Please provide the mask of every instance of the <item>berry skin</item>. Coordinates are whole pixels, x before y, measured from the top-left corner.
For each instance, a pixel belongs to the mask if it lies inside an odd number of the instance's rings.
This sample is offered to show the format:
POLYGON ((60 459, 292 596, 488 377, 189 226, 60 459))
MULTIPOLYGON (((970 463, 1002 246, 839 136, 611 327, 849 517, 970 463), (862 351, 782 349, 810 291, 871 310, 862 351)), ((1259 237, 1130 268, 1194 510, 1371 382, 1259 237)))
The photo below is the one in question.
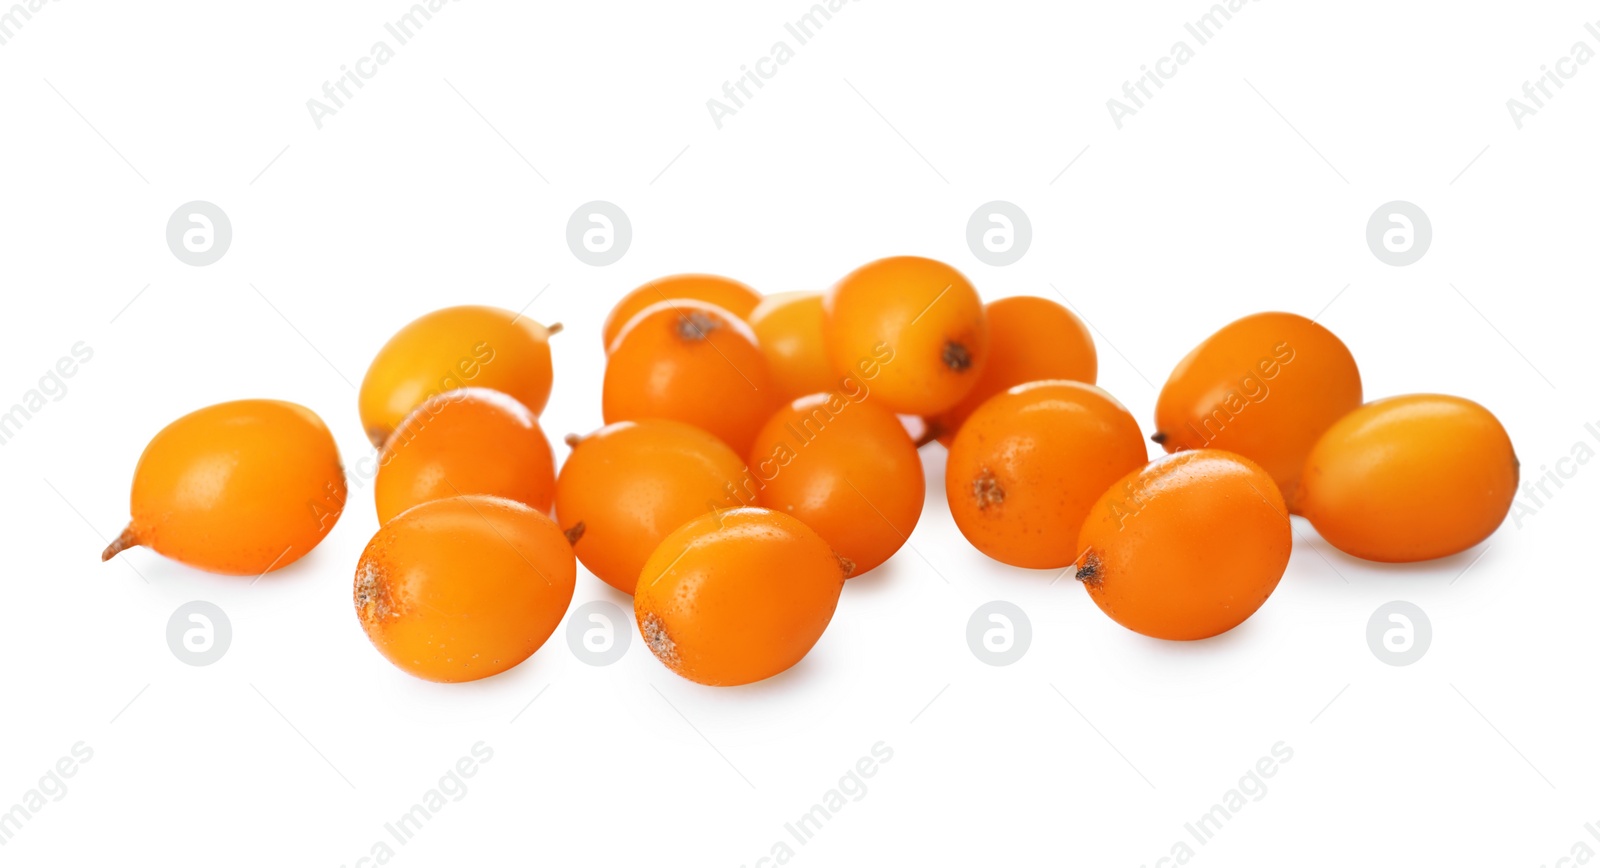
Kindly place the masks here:
POLYGON ((838 388, 841 378, 835 375, 823 338, 822 294, 818 292, 796 292, 771 295, 762 300, 749 317, 749 322, 767 359, 774 383, 780 395, 785 401, 838 388))
POLYGON ((703 428, 740 452, 747 451, 757 431, 779 403, 765 359, 748 324, 714 305, 680 299, 649 306, 634 317, 612 345, 603 380, 602 404, 605 423, 652 418, 671 419, 703 428))
POLYGON ((348 489, 334 440, 321 419, 308 408, 285 401, 252 399, 216 404, 183 416, 156 433, 140 457, 133 480, 130 525, 102 552, 103 561, 130 547, 144 545, 169 558, 215 573, 255 576, 287 566, 310 552, 329 532, 342 514, 348 489))
POLYGON ((1507 432, 1495 416, 1474 402, 1454 396, 1423 394, 1382 399, 1365 405, 1339 420, 1322 435, 1306 460, 1301 511, 1328 543, 1350 555, 1381 562, 1411 562, 1443 557, 1469 549, 1494 533, 1510 510, 1519 483, 1520 467, 1507 432))
POLYGON ((1270 472, 1294 512, 1299 512, 1299 479, 1308 452, 1325 429, 1362 403, 1362 384, 1355 360, 1342 342, 1328 330, 1306 318, 1290 313, 1258 313, 1233 322, 1202 342, 1177 365, 1158 397, 1155 440, 1168 452, 1207 447, 1231 451, 1251 459, 1270 472))
POLYGON ((748 318, 762 298, 759 292, 738 281, 721 276, 702 274, 681 274, 653 280, 628 293, 613 308, 603 325, 602 338, 608 353, 616 338, 636 315, 646 308, 663 301, 683 299, 708 303, 723 308, 739 318, 748 318))
POLYGON ((501 498, 470 495, 426 502, 405 512, 383 526, 364 550, 355 575, 354 600, 357 615, 370 641, 395 666, 417 677, 436 682, 465 682, 489 677, 516 666, 540 648, 561 621, 573 596, 576 568, 571 548, 553 520, 523 504, 501 498))
POLYGON ((635 597, 635 614, 646 644, 662 663, 683 677, 702 684, 724 686, 747 684, 774 676, 797 664, 819 640, 835 610, 846 574, 840 560, 817 533, 790 516, 761 508, 744 508, 699 516, 666 537, 644 568, 635 597))
POLYGON ((956 269, 932 259, 905 256, 876 260, 845 276, 824 295, 824 337, 836 375, 858 375, 870 381, 874 400, 896 413, 931 417, 952 407, 973 388, 985 363, 989 345, 987 324, 981 300, 969 281, 956 269))
POLYGON ((698 515, 740 505, 732 491, 745 475, 745 463, 728 446, 699 428, 668 420, 653 419, 612 424, 576 442, 558 477, 554 509, 580 561, 596 576, 624 593, 632 594, 644 563, 668 533, 698 515))
POLYGON ((490 388, 512 396, 536 416, 542 412, 550 394, 553 374, 549 338, 560 326, 545 327, 514 312, 487 306, 460 306, 433 311, 404 326, 378 351, 362 382, 359 398, 361 420, 373 445, 379 448, 405 417, 433 395, 468 386, 490 388))
POLYGON ((1091 333, 1082 321, 1068 309, 1050 300, 1032 296, 1014 296, 990 302, 984 307, 989 329, 989 355, 972 390, 953 407, 929 420, 930 428, 947 448, 964 422, 979 405, 1002 391, 1025 383, 1046 380, 1071 380, 1093 385, 1097 376, 1097 354, 1091 333))
POLYGON ((969 542, 989 557, 1011 565, 1035 569, 1059 569, 1072 565, 1079 551, 1076 545, 1079 528, 1095 499, 1115 480, 1145 463, 1148 454, 1141 430, 1131 414, 1111 396, 1096 386, 1070 381, 1045 381, 1017 386, 989 399, 972 414, 952 443, 946 463, 945 490, 954 522, 969 542))
POLYGON ((407 416, 381 450, 374 491, 380 525, 420 502, 467 494, 493 495, 521 502, 548 515, 555 491, 555 469, 551 448, 533 413, 511 397, 488 389, 466 388, 434 396, 407 416))
POLYGON ((925 494, 924 472, 916 447, 897 416, 870 402, 856 403, 839 393, 821 393, 798 399, 774 414, 756 438, 749 464, 756 484, 758 505, 794 516, 814 530, 847 562, 848 577, 856 577, 882 564, 904 544, 921 515, 925 494))
POLYGON ((1093 506, 1079 536, 1078 577, 1098 607, 1121 625, 1146 636, 1171 640, 1201 640, 1231 630, 1255 613, 1275 589, 1288 564, 1293 536, 1284 502, 1269 473, 1246 458, 1218 450, 1199 449, 1162 457, 1111 485, 1093 506))

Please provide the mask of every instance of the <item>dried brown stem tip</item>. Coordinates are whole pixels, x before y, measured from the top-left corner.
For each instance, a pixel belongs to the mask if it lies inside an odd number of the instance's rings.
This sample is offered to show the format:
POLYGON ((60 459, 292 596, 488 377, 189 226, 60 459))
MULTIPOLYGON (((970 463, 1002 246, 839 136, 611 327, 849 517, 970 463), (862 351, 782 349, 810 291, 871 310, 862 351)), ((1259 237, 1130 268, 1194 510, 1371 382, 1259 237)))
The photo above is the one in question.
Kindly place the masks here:
POLYGON ((848 579, 855 573, 857 566, 855 562, 836 552, 834 553, 839 562, 843 571, 844 578, 848 579))
POLYGON ((560 321, 546 326, 547 336, 553 336, 560 333, 564 330, 564 325, 560 321))
POLYGON ((684 340, 705 340, 710 332, 715 330, 720 326, 720 322, 715 318, 701 311, 690 311, 680 315, 677 324, 677 335, 684 340))
POLYGON ((987 468, 983 468, 979 475, 973 480, 971 488, 974 497, 980 510, 999 505, 1005 501, 1005 491, 994 474, 987 468))
POLYGON ((576 448, 582 441, 582 436, 574 433, 569 433, 564 437, 563 442, 570 448, 576 448))
POLYGON ((1150 436, 1151 441, 1159 445, 1165 444, 1169 436, 1163 432, 1157 431, 1150 436))
POLYGON ((1101 560, 1092 552, 1088 552, 1080 560, 1081 565, 1075 574, 1076 579, 1087 584, 1097 584, 1100 580, 1101 560))
POLYGON ((953 371, 959 373, 967 371, 972 365, 971 353, 963 344, 953 341, 947 341, 941 355, 942 362, 953 371))
POLYGON ((580 521, 563 532, 570 545, 576 545, 582 537, 586 530, 586 526, 584 522, 580 521))
POLYGON ((108 561, 124 550, 141 545, 133 528, 130 526, 122 531, 120 535, 103 550, 101 557, 102 562, 108 561))

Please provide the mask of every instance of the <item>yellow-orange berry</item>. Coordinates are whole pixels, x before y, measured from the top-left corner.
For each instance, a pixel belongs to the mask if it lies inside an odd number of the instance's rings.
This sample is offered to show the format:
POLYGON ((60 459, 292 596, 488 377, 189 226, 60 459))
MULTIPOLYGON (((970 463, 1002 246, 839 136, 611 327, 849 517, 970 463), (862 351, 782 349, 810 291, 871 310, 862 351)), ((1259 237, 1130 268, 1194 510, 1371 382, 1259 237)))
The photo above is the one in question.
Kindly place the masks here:
POLYGON ((1269 473, 1246 458, 1218 450, 1199 449, 1162 457, 1113 484, 1095 503, 1081 528, 1077 576, 1099 608, 1123 626, 1150 637, 1174 640, 1204 639, 1233 629, 1259 609, 1279 583, 1288 563, 1293 535, 1284 501, 1269 473))
POLYGON ((536 417, 515 399, 490 389, 466 388, 434 396, 407 416, 381 450, 374 491, 380 525, 418 503, 465 494, 493 495, 521 502, 543 513, 550 512, 555 490, 555 472, 552 451, 536 417))
POLYGON ((1468 549, 1488 537, 1502 523, 1514 500, 1520 468, 1507 432, 1492 412, 1471 401, 1447 395, 1419 394, 1376 400, 1344 416, 1322 435, 1306 460, 1301 511, 1326 540, 1348 554, 1375 561, 1408 562, 1444 557, 1468 549))
POLYGON ((1075 562, 1078 531, 1090 507, 1110 483, 1146 462, 1147 452, 1142 433, 1132 415, 1110 395, 1095 386, 1073 381, 1045 381, 1017 386, 987 400, 968 419, 952 443, 946 463, 946 493, 952 516, 964 536, 984 554, 1010 565, 1038 569, 1061 569, 1075 562))
POLYGON ((834 614, 844 579, 844 566, 817 533, 790 516, 761 508, 743 508, 697 517, 665 538, 644 568, 635 597, 635 614, 646 644, 660 661, 679 675, 702 684, 727 686, 751 683, 779 674, 799 662, 818 641, 834 614))
POLYGON ((740 505, 733 493, 746 474, 744 461, 724 443, 701 429, 671 420, 651 419, 611 424, 586 437, 572 439, 573 448, 558 476, 555 509, 580 561, 599 578, 623 592, 633 594, 642 566, 668 533, 699 514, 740 505))
POLYGON ((905 543, 921 515, 925 493, 924 471, 915 445, 896 415, 870 402, 855 402, 838 392, 801 397, 775 413, 757 436, 749 464, 758 487, 757 497, 759 505, 794 516, 817 532, 847 563, 850 578, 881 565, 905 543))
POLYGON ((573 596, 576 568, 570 545, 552 520, 523 504, 490 496, 469 495, 425 502, 401 514, 378 530, 363 553, 355 575, 354 600, 357 615, 372 644, 393 664, 416 677, 442 682, 465 682, 492 676, 517 665, 539 649, 560 622, 573 596))
POLYGON ((133 481, 130 524, 102 554, 103 561, 132 546, 145 545, 170 558, 212 572, 237 575, 257 575, 287 566, 304 556, 324 538, 341 516, 346 497, 346 483, 335 443, 321 419, 309 409, 289 402, 272 400, 240 400, 210 406, 181 417, 157 433, 140 458, 133 481))
POLYGON ((362 421, 373 445, 380 448, 391 432, 414 409, 435 394, 469 386, 494 389, 514 397, 536 416, 543 411, 551 390, 552 364, 548 340, 558 327, 547 328, 522 315, 495 307, 471 305, 446 308, 431 312, 406 325, 379 350, 361 384, 359 400, 362 421))
POLYGON ((847 275, 824 295, 824 338, 836 375, 858 376, 871 382, 872 397, 892 412, 925 416, 940 413, 955 405, 975 385, 987 357, 989 341, 983 305, 974 287, 960 272, 939 261, 918 257, 902 256, 874 261, 847 275))

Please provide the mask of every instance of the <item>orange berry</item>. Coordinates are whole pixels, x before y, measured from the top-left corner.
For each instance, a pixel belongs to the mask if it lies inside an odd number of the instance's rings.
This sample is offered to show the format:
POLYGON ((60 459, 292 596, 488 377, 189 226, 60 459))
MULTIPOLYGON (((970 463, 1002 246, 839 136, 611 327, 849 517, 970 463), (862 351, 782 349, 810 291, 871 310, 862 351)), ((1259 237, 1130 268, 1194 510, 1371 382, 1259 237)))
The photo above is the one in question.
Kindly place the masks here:
POLYGON ((551 510, 555 486, 555 469, 551 448, 536 418, 526 407, 503 393, 481 388, 466 388, 434 396, 407 416, 381 450, 374 491, 380 525, 418 503, 466 494, 496 495, 520 502, 546 514, 551 510))
POLYGON ((731 487, 745 475, 745 462, 725 444, 699 428, 668 420, 652 419, 613 424, 577 441, 558 476, 554 509, 579 559, 596 576, 624 593, 633 593, 643 565, 667 534, 692 518, 715 509, 739 506, 731 487))
POLYGON ((762 298, 760 293, 739 281, 720 276, 704 274, 682 274, 652 280, 631 291, 616 304, 608 315, 602 330, 604 344, 609 352, 615 339, 635 316, 646 308, 663 301, 684 299, 704 302, 718 306, 740 318, 748 318, 762 298))
POLYGON ((1495 416, 1477 403, 1453 396, 1422 394, 1376 400, 1346 415, 1321 435, 1306 462, 1301 506, 1304 515, 1331 545, 1356 557, 1385 562, 1410 562, 1443 557, 1471 548, 1497 530, 1512 505, 1519 480, 1519 464, 1507 432, 1495 416))
POLYGON ((758 304, 748 319, 768 362, 774 384, 783 400, 790 400, 814 393, 830 391, 838 386, 839 378, 835 374, 823 341, 822 294, 817 292, 796 292, 771 295, 758 304))
POLYGON ((636 618, 647 645, 661 662, 683 677, 702 684, 726 686, 746 684, 777 675, 799 662, 819 640, 835 611, 845 576, 843 565, 824 540, 796 518, 761 508, 744 508, 698 516, 666 537, 645 566, 634 601, 636 618))
POLYGON ((1270 472, 1293 511, 1297 512, 1299 481, 1307 453, 1326 428, 1362 403, 1361 377, 1351 353, 1335 335, 1311 320, 1290 313, 1260 313, 1235 321, 1209 337, 1179 362, 1161 391, 1156 410, 1157 433, 1152 437, 1169 452, 1206 447, 1234 452, 1251 459, 1270 472))
POLYGON ((1091 505, 1110 483, 1148 460, 1141 429, 1130 413, 1110 395, 1093 385, 1069 381, 1044 381, 1016 386, 986 401, 971 415, 951 444, 946 465, 945 487, 952 517, 964 536, 985 555, 1010 565, 1038 569, 1059 569, 1071 565, 1077 556, 1077 533, 1091 505))
POLYGON ((346 482, 334 440, 321 419, 313 411, 291 402, 252 399, 221 403, 184 415, 158 432, 145 449, 136 467, 131 494, 131 523, 102 553, 103 562, 129 547, 145 545, 167 557, 207 571, 233 575, 257 575, 289 565, 305 555, 323 539, 340 517, 346 497, 346 482))
POLYGON ((929 420, 937 439, 948 447, 963 423, 983 402, 1006 389, 1025 383, 1046 380, 1068 380, 1094 384, 1097 376, 1097 355, 1092 335, 1084 323, 1067 308, 1050 300, 1033 296, 1014 296, 990 302, 984 307, 989 331, 989 354, 972 389, 953 407, 929 420))
POLYGON ((602 399, 604 420, 608 423, 649 418, 672 419, 703 428, 740 452, 748 449, 757 431, 779 402, 764 358, 748 325, 727 311, 713 305, 680 299, 649 306, 632 320, 614 342, 604 375, 602 399))
POLYGON ((976 383, 987 356, 989 340, 982 302, 973 287, 961 273, 940 261, 906 256, 876 260, 848 274, 823 296, 825 342, 836 375, 858 375, 871 383, 874 398, 895 413, 930 416, 953 407, 976 383))
POLYGON ((758 485, 758 505, 794 516, 818 533, 847 563, 848 578, 860 575, 880 565, 903 545, 922 513, 925 491, 923 468, 915 445, 896 415, 872 403, 857 403, 839 393, 823 393, 800 398, 775 413, 757 436, 749 464, 758 485))
POLYGON ((1289 561, 1292 533, 1284 502, 1271 476, 1255 462, 1221 450, 1199 449, 1160 458, 1113 484, 1095 503, 1080 532, 1077 576, 1097 606, 1115 621, 1136 632, 1159 639, 1186 640, 1209 638, 1234 628, 1258 610, 1279 583, 1289 561))
POLYGON ((573 596, 576 567, 570 546, 553 520, 523 504, 497 497, 470 495, 429 501, 404 512, 381 528, 365 548, 354 577, 355 611, 371 643, 395 666, 419 678, 441 682, 465 682, 492 676, 519 664, 539 649, 559 624, 573 596))
POLYGON ((411 411, 436 394, 468 386, 490 388, 512 396, 536 416, 544 410, 552 385, 552 365, 548 339, 560 326, 545 327, 514 312, 487 306, 459 306, 433 311, 404 326, 379 351, 364 377, 359 396, 361 420, 373 445, 380 448, 389 435, 411 411))

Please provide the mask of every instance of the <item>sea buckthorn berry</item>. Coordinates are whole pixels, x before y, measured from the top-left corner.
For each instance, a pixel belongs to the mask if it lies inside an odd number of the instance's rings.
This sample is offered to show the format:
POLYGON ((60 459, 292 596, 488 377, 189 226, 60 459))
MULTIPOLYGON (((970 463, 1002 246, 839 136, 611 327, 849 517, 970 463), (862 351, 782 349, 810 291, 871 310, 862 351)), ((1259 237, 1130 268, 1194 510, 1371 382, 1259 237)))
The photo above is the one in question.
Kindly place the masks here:
POLYGON ((103 561, 132 546, 144 545, 167 557, 207 571, 235 575, 257 575, 289 565, 305 555, 327 535, 342 513, 346 497, 346 482, 334 440, 321 419, 309 409, 290 402, 252 399, 221 403, 184 415, 158 432, 141 454, 132 484, 130 525, 102 552, 103 561))
POLYGON ((1375 400, 1340 419, 1322 435, 1307 458, 1303 483, 1302 512, 1327 542, 1348 554, 1373 561, 1410 562, 1438 558, 1461 552, 1484 540, 1500 526, 1512 505, 1519 481, 1519 464, 1507 432, 1495 416, 1477 403, 1453 396, 1422 394, 1375 400))
POLYGON ((928 420, 932 433, 948 448, 963 423, 980 404, 1004 390, 1024 383, 1045 380, 1068 380, 1094 384, 1097 376, 1097 355, 1092 335, 1083 322, 1067 308, 1050 300, 1032 296, 1014 296, 990 302, 984 307, 989 331, 989 354, 973 388, 952 408, 928 420))
POLYGON ((521 502, 544 514, 550 512, 555 490, 555 471, 552 450, 535 416, 515 399, 490 389, 468 388, 435 395, 407 416, 382 448, 374 491, 380 525, 419 503, 466 494, 494 495, 521 502))
POLYGON ((1079 535, 1080 556, 1076 575, 1100 609, 1128 629, 1155 638, 1174 640, 1205 639, 1238 626, 1260 608, 1279 583, 1290 557, 1292 533, 1284 502, 1270 474, 1250 460, 1221 450, 1201 449, 1164 456, 1111 485, 1093 505, 1079 535))
POLYGON ((401 514, 380 529, 363 552, 354 578, 355 611, 370 641, 392 664, 416 677, 439 682, 465 682, 492 676, 519 664, 539 649, 561 621, 574 594, 576 567, 570 545, 552 519, 520 503, 497 497, 469 495, 425 502, 401 514))
POLYGON ((606 423, 652 418, 670 419, 701 427, 740 452, 748 449, 757 431, 780 402, 765 360, 750 326, 727 311, 710 304, 679 299, 646 307, 614 341, 603 378, 602 411, 606 423))
POLYGON ((1078 555, 1077 533, 1090 507, 1110 483, 1145 463, 1148 456, 1140 427, 1129 412, 1111 396, 1095 386, 1073 381, 1044 381, 1016 386, 988 400, 973 412, 952 443, 946 463, 945 488, 953 519, 965 537, 985 555, 1010 565, 1038 569, 1058 569, 1070 566, 1078 555))
POLYGON ((733 487, 745 476, 745 463, 733 450, 707 432, 689 425, 668 420, 652 419, 609 425, 586 437, 568 439, 574 448, 559 472, 554 508, 579 560, 596 576, 624 593, 633 594, 642 566, 668 533, 696 516, 715 510, 739 506, 733 487))
POLYGON ((820 639, 835 610, 845 577, 845 566, 819 535, 795 518, 761 508, 743 508, 698 516, 666 537, 644 567, 634 601, 636 618, 645 643, 662 663, 683 677, 702 684, 724 686, 747 684, 776 675, 798 663, 820 639))
POLYGON ((877 260, 845 276, 824 295, 824 337, 836 376, 853 375, 870 381, 874 399, 893 412, 929 417, 953 407, 976 383, 988 354, 989 340, 983 305, 976 291, 961 273, 940 261, 904 256, 877 260))
POLYGON ((718 306, 742 319, 748 318, 762 298, 760 293, 739 281, 715 275, 701 274, 680 274, 656 279, 644 284, 628 293, 616 304, 608 315, 602 330, 603 343, 609 352, 614 341, 633 317, 648 307, 663 301, 683 299, 704 302, 718 306))
POLYGON ((1309 319, 1290 313, 1260 313, 1237 320, 1209 337, 1179 362, 1161 391, 1156 408, 1157 432, 1152 438, 1168 452, 1206 447, 1231 451, 1251 459, 1271 473, 1293 512, 1298 512, 1299 476, 1311 447, 1326 428, 1362 403, 1362 385, 1356 362, 1344 344, 1328 330, 1309 319))
POLYGON ((359 402, 362 422, 373 445, 380 448, 389 435, 411 411, 435 394, 469 386, 490 388, 512 396, 536 416, 544 410, 552 386, 552 364, 548 340, 561 326, 546 327, 514 312, 487 306, 457 306, 431 312, 406 325, 381 348, 368 369, 360 389, 359 402))
POLYGON ((800 398, 775 413, 756 438, 749 463, 759 505, 795 517, 817 532, 847 563, 848 578, 860 575, 882 564, 904 544, 921 515, 925 493, 924 471, 915 445, 896 415, 866 400, 865 391, 852 398, 831 391, 800 398))
POLYGON ((822 293, 818 292, 795 292, 766 296, 750 315, 748 320, 767 359, 774 383, 783 400, 791 400, 807 395, 837 388, 840 378, 834 373, 823 339, 822 293))

